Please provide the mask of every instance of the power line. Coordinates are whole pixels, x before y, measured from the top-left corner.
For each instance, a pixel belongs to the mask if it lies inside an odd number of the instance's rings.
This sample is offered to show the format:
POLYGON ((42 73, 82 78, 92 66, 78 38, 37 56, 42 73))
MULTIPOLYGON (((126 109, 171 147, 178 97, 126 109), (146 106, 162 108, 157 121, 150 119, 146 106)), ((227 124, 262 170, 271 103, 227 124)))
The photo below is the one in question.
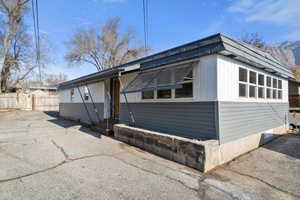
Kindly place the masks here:
POLYGON ((39 79, 41 85, 42 83, 41 73, 40 58, 40 39, 39 22, 39 16, 38 5, 38 1, 36 0, 32 0, 32 13, 33 19, 34 31, 34 35, 36 51, 36 65, 38 66, 39 74, 39 79))
POLYGON ((144 28, 144 46, 147 51, 148 47, 148 34, 149 30, 148 23, 149 16, 148 11, 148 0, 143 0, 143 12, 144 28))

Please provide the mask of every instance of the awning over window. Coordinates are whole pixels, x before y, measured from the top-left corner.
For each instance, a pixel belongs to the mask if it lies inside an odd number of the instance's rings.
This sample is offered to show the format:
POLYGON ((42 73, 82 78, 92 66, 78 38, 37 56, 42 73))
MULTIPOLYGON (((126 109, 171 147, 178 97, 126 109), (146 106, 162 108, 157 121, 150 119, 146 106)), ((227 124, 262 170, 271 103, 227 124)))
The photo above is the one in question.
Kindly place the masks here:
POLYGON ((123 90, 122 92, 125 93, 131 93, 156 90, 170 89, 177 88, 181 88, 183 80, 187 77, 188 74, 192 72, 193 64, 194 63, 187 63, 189 64, 184 64, 179 66, 175 66, 171 67, 148 71, 142 72, 137 75, 134 80, 129 83, 123 90))

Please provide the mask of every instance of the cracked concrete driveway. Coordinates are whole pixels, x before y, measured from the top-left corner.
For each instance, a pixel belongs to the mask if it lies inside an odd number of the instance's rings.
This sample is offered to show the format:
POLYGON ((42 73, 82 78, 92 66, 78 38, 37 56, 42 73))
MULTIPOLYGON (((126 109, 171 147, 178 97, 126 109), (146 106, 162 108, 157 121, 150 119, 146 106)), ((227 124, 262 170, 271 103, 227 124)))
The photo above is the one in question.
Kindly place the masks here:
POLYGON ((137 149, 103 135, 99 136, 94 132, 75 123, 60 119, 52 115, 39 112, 32 112, 14 111, 12 112, 0 112, 0 199, 28 199, 32 200, 43 199, 159 199, 296 199, 300 196, 299 192, 300 184, 299 153, 300 139, 297 135, 295 139, 289 141, 290 150, 284 149, 285 137, 281 137, 270 144, 240 158, 205 175, 194 170, 137 149), (286 169, 288 175, 283 174, 286 169), (272 163, 278 164, 274 167, 272 163))

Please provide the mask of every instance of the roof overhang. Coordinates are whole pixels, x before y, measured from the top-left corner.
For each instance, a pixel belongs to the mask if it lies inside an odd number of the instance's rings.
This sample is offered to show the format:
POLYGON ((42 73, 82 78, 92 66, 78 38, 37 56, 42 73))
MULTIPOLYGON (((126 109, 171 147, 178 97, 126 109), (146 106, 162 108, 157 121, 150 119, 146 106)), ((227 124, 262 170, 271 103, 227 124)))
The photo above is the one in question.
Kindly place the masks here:
POLYGON ((107 79, 114 78, 119 76, 119 72, 123 71, 123 69, 119 68, 112 68, 102 71, 98 72, 85 76, 69 81, 59 84, 58 89, 58 90, 62 90, 67 89, 74 88, 90 84, 106 80, 107 79))

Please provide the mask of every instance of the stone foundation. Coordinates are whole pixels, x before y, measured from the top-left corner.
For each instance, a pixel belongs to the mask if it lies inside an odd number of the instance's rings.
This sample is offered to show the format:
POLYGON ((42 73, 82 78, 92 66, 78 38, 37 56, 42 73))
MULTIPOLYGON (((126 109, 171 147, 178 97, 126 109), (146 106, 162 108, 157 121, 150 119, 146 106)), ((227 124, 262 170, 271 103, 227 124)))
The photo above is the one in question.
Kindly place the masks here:
POLYGON ((279 134, 286 133, 286 127, 284 126, 260 133, 254 134, 231 142, 220 145, 218 140, 198 141, 180 137, 170 135, 147 130, 128 126, 123 124, 116 124, 114 127, 114 137, 119 140, 124 142, 130 145, 135 146, 152 153, 185 165, 189 167, 197 169, 202 172, 206 172, 239 156, 250 151, 271 140, 279 134))

